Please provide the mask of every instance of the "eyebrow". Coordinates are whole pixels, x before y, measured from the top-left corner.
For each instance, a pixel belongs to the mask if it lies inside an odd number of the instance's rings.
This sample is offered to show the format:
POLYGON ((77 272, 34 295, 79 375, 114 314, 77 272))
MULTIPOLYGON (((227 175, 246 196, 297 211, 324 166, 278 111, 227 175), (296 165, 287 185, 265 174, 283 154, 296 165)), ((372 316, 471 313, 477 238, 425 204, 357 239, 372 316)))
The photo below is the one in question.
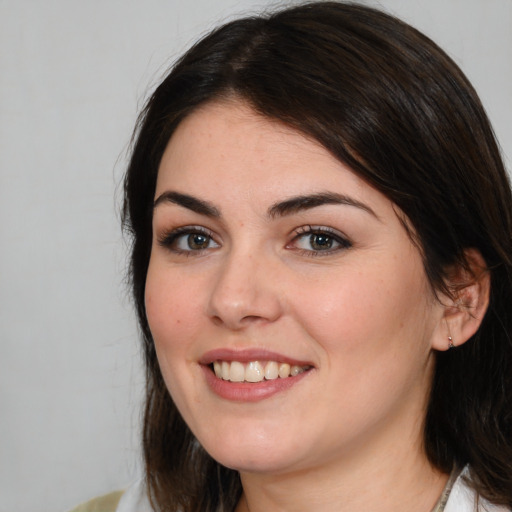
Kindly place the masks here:
POLYGON ((220 211, 215 206, 208 202, 189 195, 180 193, 173 191, 166 191, 159 196, 154 202, 153 207, 154 208, 163 203, 173 203, 193 211, 197 213, 208 217, 217 218, 221 216, 220 211))
POLYGON ((378 220, 380 220, 376 213, 367 205, 348 196, 336 193, 328 192, 322 192, 317 194, 307 195, 302 195, 290 198, 284 201, 276 203, 269 208, 268 215, 271 218, 280 217, 293 214, 303 210, 307 210, 324 205, 334 204, 335 205, 345 205, 358 208, 372 215, 378 220))
MULTIPOLYGON (((328 192, 321 192, 316 194, 296 196, 274 204, 268 209, 267 214, 270 219, 290 215, 302 211, 329 204, 350 206, 358 208, 370 214, 380 221, 376 213, 367 205, 348 196, 336 193, 328 192)), ((153 208, 163 203, 170 203, 178 205, 191 210, 197 213, 208 217, 217 218, 221 217, 221 211, 210 202, 189 195, 173 191, 165 191, 154 201, 153 208)))

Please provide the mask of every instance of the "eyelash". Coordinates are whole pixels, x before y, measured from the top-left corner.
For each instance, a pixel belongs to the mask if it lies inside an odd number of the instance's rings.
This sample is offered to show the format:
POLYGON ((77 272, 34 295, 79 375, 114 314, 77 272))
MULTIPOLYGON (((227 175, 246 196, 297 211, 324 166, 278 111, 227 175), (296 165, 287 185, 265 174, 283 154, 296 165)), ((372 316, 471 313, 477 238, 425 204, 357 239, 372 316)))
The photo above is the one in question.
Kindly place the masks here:
POLYGON ((183 226, 163 234, 158 240, 159 245, 164 248, 168 249, 177 254, 188 256, 200 254, 211 248, 207 247, 203 249, 191 249, 187 250, 181 249, 176 246, 180 238, 196 235, 204 236, 208 241, 208 245, 212 242, 218 246, 218 244, 214 239, 211 232, 205 228, 197 226, 183 226))
MULTIPOLYGON (((300 254, 310 257, 327 256, 342 250, 352 247, 352 243, 338 232, 328 227, 317 227, 309 225, 297 228, 294 232, 295 235, 286 248, 295 250, 300 254), (309 236, 311 241, 313 236, 324 236, 328 242, 337 244, 337 247, 317 250, 311 249, 307 249, 295 247, 296 243, 302 239, 309 236)), ((211 231, 205 228, 198 226, 183 226, 163 234, 158 240, 159 245, 177 254, 188 256, 197 255, 213 247, 200 248, 196 249, 190 248, 186 250, 178 248, 177 245, 181 237, 189 237, 195 235, 204 236, 208 245, 212 243, 217 247, 220 246, 215 240, 211 231)))
POLYGON ((295 235, 288 247, 295 243, 302 238, 310 237, 310 238, 316 235, 322 235, 339 246, 323 250, 305 249, 295 248, 302 254, 312 257, 316 257, 327 256, 342 250, 352 247, 352 243, 347 238, 331 228, 325 227, 318 227, 307 225, 299 228, 294 231, 295 235))

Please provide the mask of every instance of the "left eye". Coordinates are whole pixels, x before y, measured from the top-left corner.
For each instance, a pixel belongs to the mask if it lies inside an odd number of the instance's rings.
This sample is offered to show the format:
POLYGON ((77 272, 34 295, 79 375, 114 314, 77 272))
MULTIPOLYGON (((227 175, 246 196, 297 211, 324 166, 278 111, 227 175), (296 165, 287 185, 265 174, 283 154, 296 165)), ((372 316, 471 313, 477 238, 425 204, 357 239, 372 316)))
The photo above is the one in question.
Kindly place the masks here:
POLYGON ((200 231, 192 231, 190 230, 184 231, 178 230, 180 231, 172 232, 163 239, 159 241, 161 245, 177 253, 193 252, 197 252, 219 247, 219 245, 208 233, 200 231))
POLYGON ((301 250, 313 252, 331 252, 350 247, 350 242, 340 235, 338 234, 327 231, 313 229, 300 233, 298 233, 293 242, 293 247, 301 250))
POLYGON ((192 233, 188 234, 184 234, 177 237, 175 241, 175 247, 179 250, 189 250, 194 251, 208 249, 214 243, 210 236, 200 233, 192 233))

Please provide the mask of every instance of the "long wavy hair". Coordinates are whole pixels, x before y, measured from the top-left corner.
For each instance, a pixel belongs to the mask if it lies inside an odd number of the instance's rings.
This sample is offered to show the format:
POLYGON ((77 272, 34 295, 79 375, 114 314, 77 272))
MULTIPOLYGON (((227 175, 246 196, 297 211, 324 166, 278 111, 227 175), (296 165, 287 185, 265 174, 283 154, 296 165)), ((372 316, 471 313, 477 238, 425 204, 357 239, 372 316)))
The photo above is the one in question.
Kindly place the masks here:
POLYGON ((239 98, 263 116, 279 121, 320 142, 330 153, 396 204, 405 213, 422 254, 425 270, 434 290, 445 290, 446 270, 455 265, 467 266, 464 249, 477 248, 485 259, 491 278, 490 306, 478 332, 463 346, 438 354, 424 429, 424 446, 431 464, 443 472, 470 464, 472 484, 480 494, 496 504, 512 505, 512 199, 508 179, 490 123, 472 86, 454 62, 426 36, 392 16, 362 5, 332 2, 313 2, 227 23, 200 40, 174 66, 149 99, 136 125, 131 158, 125 179, 124 226, 132 236, 130 276, 143 340, 147 380, 143 443, 149 494, 155 509, 165 511, 233 511, 242 492, 238 472, 222 467, 203 450, 181 417, 166 388, 160 371, 144 307, 144 292, 152 238, 152 209, 158 168, 165 147, 179 123, 201 104, 225 98, 239 98))

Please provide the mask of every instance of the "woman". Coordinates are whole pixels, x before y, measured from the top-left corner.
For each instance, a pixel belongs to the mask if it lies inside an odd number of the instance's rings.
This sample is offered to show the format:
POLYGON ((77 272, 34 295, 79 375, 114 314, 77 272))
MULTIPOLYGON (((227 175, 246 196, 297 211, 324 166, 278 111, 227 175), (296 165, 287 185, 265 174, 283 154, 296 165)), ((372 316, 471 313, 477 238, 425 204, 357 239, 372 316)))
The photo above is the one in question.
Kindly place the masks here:
POLYGON ((140 118, 125 183, 125 224, 133 235, 131 270, 133 290, 145 346, 147 389, 143 439, 147 485, 134 486, 122 496, 117 511, 136 511, 144 507, 172 511, 351 510, 466 511, 475 510, 503 511, 512 508, 512 427, 511 196, 508 181, 491 128, 474 90, 454 63, 429 39, 393 17, 360 5, 319 2, 228 23, 197 43, 176 65, 153 94, 140 118))

